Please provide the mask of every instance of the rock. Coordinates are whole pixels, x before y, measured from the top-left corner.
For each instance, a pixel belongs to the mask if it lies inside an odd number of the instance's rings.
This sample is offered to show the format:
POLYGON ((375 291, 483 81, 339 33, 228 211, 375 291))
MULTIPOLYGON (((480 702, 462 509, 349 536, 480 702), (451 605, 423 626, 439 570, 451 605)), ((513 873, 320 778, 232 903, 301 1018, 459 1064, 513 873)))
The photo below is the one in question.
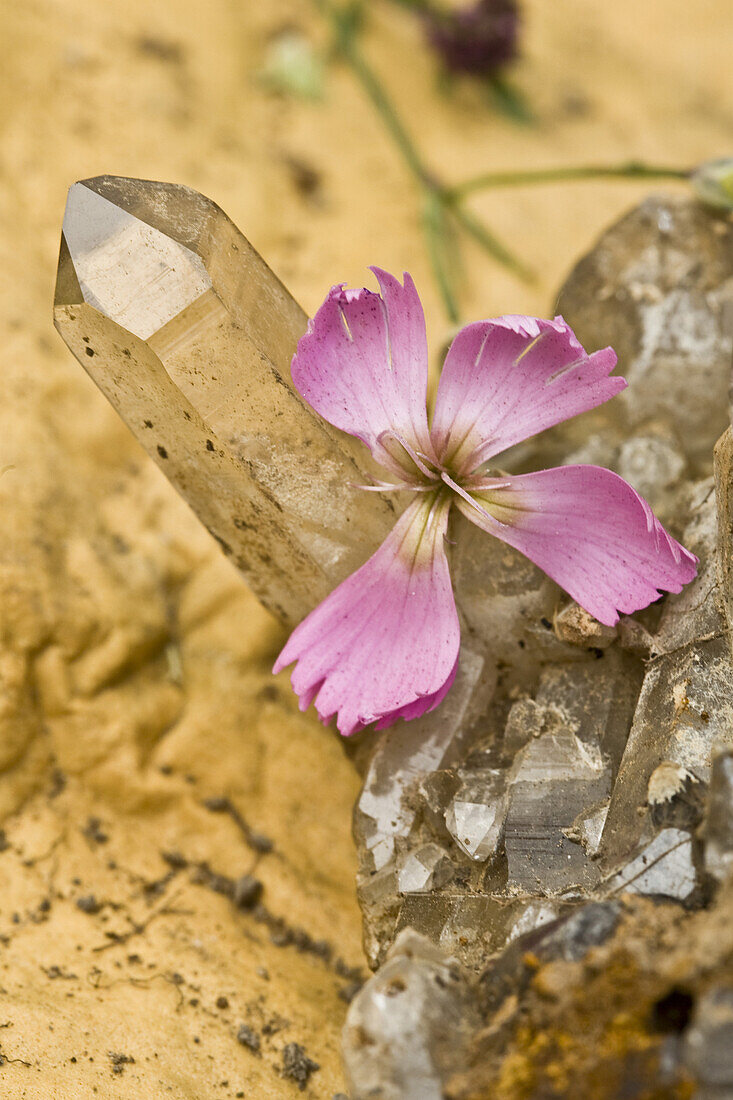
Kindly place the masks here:
POLYGON ((725 881, 733 868, 733 750, 729 750, 718 755, 713 759, 708 803, 704 831, 705 868, 719 882, 725 881))
POLYGON ((236 1037, 238 1042, 256 1054, 260 1054, 261 1040, 259 1035, 249 1024, 243 1023, 238 1028, 236 1037))
POLYGON ((618 632, 616 627, 608 627, 596 620, 575 602, 571 602, 555 613, 553 621, 553 629, 559 639, 570 644, 592 649, 605 649, 616 639, 618 632))
POLYGON ((408 931, 400 934, 380 971, 368 981, 350 1004, 343 1035, 343 1057, 352 1100, 442 1100, 444 1082, 464 1062, 466 1042, 479 1022, 473 992, 465 973, 459 965, 422 937, 408 931))
POLYGON ((232 894, 235 905, 242 909, 251 909, 260 901, 263 891, 263 886, 262 882, 251 874, 244 874, 234 881, 232 894))
POLYGON ((612 936, 620 921, 621 907, 618 901, 604 901, 571 906, 563 916, 544 922, 514 938, 506 948, 483 972, 479 985, 482 1011, 488 1016, 496 1012, 506 997, 521 994, 540 965, 555 962, 575 963, 583 959, 589 950, 602 944, 612 936), (532 961, 531 967, 526 964, 529 957, 532 961))
POLYGON ((682 535, 683 544, 700 558, 697 577, 678 594, 666 598, 653 642, 653 657, 669 653, 694 642, 701 642, 726 632, 725 621, 721 611, 718 560, 718 508, 715 482, 711 477, 700 481, 688 483, 677 498, 677 513, 686 518, 682 535))
POLYGON ((687 460, 675 442, 661 430, 658 434, 634 434, 622 443, 612 468, 633 486, 650 504, 657 515, 666 522, 674 521, 675 492, 687 470, 687 460))
POLYGON ((728 422, 728 393, 732 345, 730 315, 733 293, 733 226, 695 201, 653 195, 608 229, 590 252, 574 268, 561 291, 557 307, 586 347, 614 346, 619 358, 619 372, 628 379, 629 389, 597 412, 563 427, 562 438, 582 440, 600 424, 626 435, 653 420, 671 430, 674 443, 698 471, 710 473, 712 448, 728 422))
POLYGON ((296 1042, 290 1042, 283 1047, 281 1076, 296 1083, 301 1091, 305 1090, 311 1076, 320 1069, 320 1065, 308 1056, 303 1046, 296 1042))
POLYGON ((691 514, 682 539, 700 558, 699 576, 679 594, 666 598, 631 729, 612 797, 601 845, 601 858, 606 869, 613 870, 623 859, 634 853, 645 831, 653 827, 649 820, 648 789, 653 772, 665 762, 689 771, 701 782, 709 781, 713 755, 733 742, 733 675, 725 621, 719 602, 716 555, 717 537, 716 502, 710 478, 690 488, 687 506, 691 514))
POLYGON ((700 1000, 696 1006, 691 1024, 684 1037, 684 1057, 686 1065, 699 1083, 707 1087, 704 1094, 705 1100, 728 1100, 733 1094, 733 986, 713 986, 700 1000))

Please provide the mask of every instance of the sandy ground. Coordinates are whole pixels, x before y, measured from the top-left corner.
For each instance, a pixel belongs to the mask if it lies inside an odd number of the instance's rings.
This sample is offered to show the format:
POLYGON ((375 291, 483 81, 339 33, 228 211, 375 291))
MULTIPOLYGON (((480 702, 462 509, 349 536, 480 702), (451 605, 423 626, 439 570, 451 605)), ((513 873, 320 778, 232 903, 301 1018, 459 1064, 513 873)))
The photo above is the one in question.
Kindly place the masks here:
MULTIPOLYGON (((50 307, 65 189, 76 179, 104 172, 184 182, 216 198, 311 312, 332 281, 362 282, 367 263, 411 271, 422 290, 435 350, 447 334, 417 228, 412 184, 361 94, 341 68, 330 74, 326 101, 314 104, 273 97, 254 79, 272 35, 290 24, 323 34, 306 1, 105 0, 3 0, 0 88, 0 331, 4 353, 0 442, 0 512, 5 536, 0 542, 0 827, 0 1096, 36 1100, 106 1097, 284 1097, 298 1095, 296 1084, 279 1076, 285 1045, 298 1042, 319 1065, 305 1094, 328 1100, 342 1087, 338 1042, 352 968, 362 966, 349 817, 359 780, 333 735, 297 711, 284 678, 273 682, 268 669, 283 638, 52 332, 50 307), (254 871, 264 884, 261 910, 238 911, 200 864, 231 878, 254 871), (232 816, 205 808, 205 800, 225 796, 273 849, 258 855, 232 816), (303 195, 293 164, 314 169, 315 187, 303 195), (261 1040, 257 1054, 236 1040, 244 1021, 261 1040)), ((445 102, 435 97, 432 67, 409 16, 375 0, 368 47, 434 166, 454 179, 485 169, 639 157, 685 164, 732 151, 733 87, 729 79, 733 10, 726 0, 527 3, 526 54, 516 74, 540 115, 537 128, 519 128, 489 113, 469 88, 445 102)), ((637 184, 594 184, 485 194, 475 204, 542 275, 528 288, 467 249, 463 299, 465 317, 549 309, 556 283, 601 227, 647 189, 637 184)))

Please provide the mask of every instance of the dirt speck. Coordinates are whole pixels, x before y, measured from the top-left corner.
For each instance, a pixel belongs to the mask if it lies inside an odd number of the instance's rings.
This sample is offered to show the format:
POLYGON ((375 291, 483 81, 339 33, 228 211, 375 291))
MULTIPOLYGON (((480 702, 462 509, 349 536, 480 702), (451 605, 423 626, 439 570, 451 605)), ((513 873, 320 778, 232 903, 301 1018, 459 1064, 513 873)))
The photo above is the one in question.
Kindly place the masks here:
POLYGON ((312 1074, 320 1069, 320 1065, 308 1057, 303 1046, 296 1042, 291 1042, 285 1046, 282 1053, 283 1063, 281 1074, 284 1078, 294 1081, 300 1089, 304 1090, 312 1074))

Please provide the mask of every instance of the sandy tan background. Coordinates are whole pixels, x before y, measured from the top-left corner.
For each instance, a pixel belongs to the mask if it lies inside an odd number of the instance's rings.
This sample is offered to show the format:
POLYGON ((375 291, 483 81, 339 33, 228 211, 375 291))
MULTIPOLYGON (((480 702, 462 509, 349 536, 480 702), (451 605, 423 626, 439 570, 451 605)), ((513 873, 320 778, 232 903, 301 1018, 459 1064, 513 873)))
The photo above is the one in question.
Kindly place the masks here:
MULTIPOLYGON (((296 710, 284 677, 274 683, 268 670, 283 638, 54 335, 50 307, 66 188, 73 180, 104 172, 184 182, 218 200, 310 312, 336 280, 362 283, 367 263, 412 272, 424 297, 434 349, 447 334, 416 225, 413 186, 361 93, 341 67, 329 74, 327 100, 317 105, 272 96, 255 79, 273 35, 292 24, 326 41, 308 0, 104 0, 3 0, 0 88, 0 331, 3 348, 0 456, 0 502, 0 849, 0 1095, 8 1100, 107 1097, 192 1098, 296 1096, 296 1085, 279 1076, 284 1045, 299 1042, 319 1066, 306 1095, 329 1099, 343 1086, 337 1050, 351 968, 362 966, 349 820, 358 780, 333 735, 296 710), (268 916, 236 911, 227 897, 192 881, 191 865, 205 860, 216 873, 235 877, 257 866, 268 916), (254 828, 273 838, 274 851, 258 858, 231 817, 205 809, 204 799, 227 795, 254 828), (258 1055, 235 1040, 244 1021, 261 1037, 258 1055), (315 188, 304 196, 293 164, 314 170, 315 188), (160 853, 179 853, 190 865, 176 872, 160 853)), ((367 46, 433 164, 454 178, 487 169, 638 157, 684 164, 733 151, 732 6, 725 0, 572 0, 527 2, 524 58, 516 73, 540 116, 536 129, 519 128, 488 112, 469 88, 445 103, 434 96, 433 66, 408 15, 376 0, 367 46)), ((629 184, 584 184, 483 195, 475 205, 542 274, 538 286, 524 287, 468 248, 463 300, 465 317, 550 309, 553 288, 598 231, 647 189, 629 184)))

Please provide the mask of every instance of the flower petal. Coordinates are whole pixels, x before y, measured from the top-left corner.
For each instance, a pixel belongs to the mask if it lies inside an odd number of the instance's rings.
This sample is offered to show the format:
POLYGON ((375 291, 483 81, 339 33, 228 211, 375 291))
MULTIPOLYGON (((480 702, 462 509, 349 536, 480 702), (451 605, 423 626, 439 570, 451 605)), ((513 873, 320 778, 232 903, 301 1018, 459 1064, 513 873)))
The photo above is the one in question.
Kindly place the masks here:
POLYGON ((402 437, 414 451, 431 452, 426 409, 427 371, 427 345, 423 310, 411 277, 405 272, 403 287, 394 276, 374 267, 382 296, 367 289, 352 290, 334 285, 300 341, 292 363, 292 377, 296 388, 317 412, 336 427, 361 439, 371 450, 376 460, 393 470, 395 458, 402 468, 407 460, 404 449, 384 435, 390 432, 402 437))
POLYGON ((433 442, 439 457, 458 473, 472 472, 479 464, 543 430, 607 401, 627 386, 624 378, 608 376, 618 360, 610 347, 588 356, 561 316, 552 321, 508 314, 497 319, 472 323, 458 332, 447 354, 438 389, 432 429, 433 442))
POLYGON ((568 466, 515 476, 483 480, 481 489, 470 489, 476 506, 460 498, 456 505, 471 521, 522 552, 570 594, 583 608, 605 625, 615 625, 619 613, 630 613, 653 603, 663 591, 677 592, 697 574, 697 558, 667 534, 647 503, 618 475, 596 466, 568 466))
POLYGON ((459 625, 444 546, 450 498, 434 503, 421 497, 410 504, 380 548, 358 571, 346 579, 295 629, 274 666, 275 673, 297 660, 291 680, 303 710, 314 700, 321 720, 325 722, 338 713, 337 726, 344 736, 377 721, 381 729, 399 717, 412 718, 436 707, 449 688, 455 675, 460 638, 459 625))

